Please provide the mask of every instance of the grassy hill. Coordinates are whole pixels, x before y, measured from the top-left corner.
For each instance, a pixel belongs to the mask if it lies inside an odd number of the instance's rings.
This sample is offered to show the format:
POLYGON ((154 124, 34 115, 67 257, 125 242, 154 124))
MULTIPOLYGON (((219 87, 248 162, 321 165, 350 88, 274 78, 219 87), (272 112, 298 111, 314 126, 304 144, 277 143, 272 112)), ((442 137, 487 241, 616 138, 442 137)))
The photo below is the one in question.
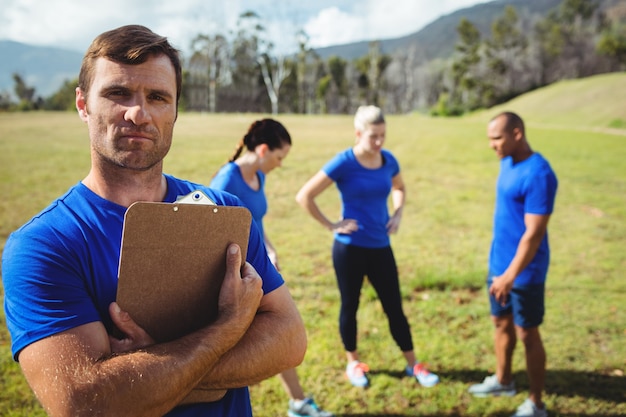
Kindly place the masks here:
POLYGON ((580 79, 563 81, 529 92, 510 101, 487 110, 476 112, 464 118, 471 120, 484 120, 500 111, 509 110, 517 112, 530 123, 548 126, 558 126, 574 130, 589 129, 620 132, 626 135, 626 72, 605 74, 580 79))

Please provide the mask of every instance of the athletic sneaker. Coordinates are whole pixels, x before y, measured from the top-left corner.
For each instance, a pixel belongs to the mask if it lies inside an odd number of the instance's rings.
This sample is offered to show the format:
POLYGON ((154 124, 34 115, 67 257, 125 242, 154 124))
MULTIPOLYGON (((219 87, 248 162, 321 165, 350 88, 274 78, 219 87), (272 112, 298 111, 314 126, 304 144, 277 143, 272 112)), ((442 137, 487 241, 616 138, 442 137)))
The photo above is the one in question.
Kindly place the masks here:
POLYGON ((420 363, 416 363, 413 367, 407 366, 405 369, 406 374, 411 377, 415 377, 420 384, 425 387, 431 387, 435 385, 439 382, 439 377, 435 374, 428 371, 424 365, 420 363))
POLYGON ((364 363, 357 361, 352 361, 347 365, 346 370, 346 375, 350 381, 353 386, 360 387, 366 387, 370 384, 366 374, 369 370, 369 366, 364 363))
POLYGON ((320 409, 311 397, 308 397, 303 400, 296 400, 290 399, 289 404, 288 415, 291 417, 305 417, 309 416, 314 417, 331 417, 335 416, 331 413, 320 409))
POLYGON ((518 407, 516 413, 510 417, 547 417, 547 411, 545 406, 541 409, 537 408, 534 402, 528 398, 518 407))
POLYGON ((501 384, 498 380, 496 374, 486 377, 482 383, 472 385, 467 391, 477 397, 498 396, 512 396, 516 394, 515 384, 513 380, 508 384, 501 384))

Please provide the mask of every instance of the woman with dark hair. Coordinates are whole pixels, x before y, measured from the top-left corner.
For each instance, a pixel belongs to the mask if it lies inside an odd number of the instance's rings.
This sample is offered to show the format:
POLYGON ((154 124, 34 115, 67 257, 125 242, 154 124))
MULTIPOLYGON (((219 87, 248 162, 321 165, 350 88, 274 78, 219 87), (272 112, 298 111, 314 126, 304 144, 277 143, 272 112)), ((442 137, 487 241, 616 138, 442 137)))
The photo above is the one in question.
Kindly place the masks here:
MULTIPOLYGON (((262 233, 269 258, 276 269, 280 271, 276 250, 269 240, 263 225, 263 218, 267 212, 268 203, 264 192, 265 176, 274 169, 281 166, 283 161, 287 156, 291 147, 291 138, 285 127, 279 122, 273 119, 266 118, 253 122, 239 143, 233 155, 225 165, 221 167, 210 183, 210 187, 226 191, 238 196, 249 210, 262 233)), ((281 381, 290 398, 288 412, 290 417, 332 417, 331 413, 321 410, 311 397, 306 397, 300 384, 296 370, 292 368, 285 371, 280 374, 281 381)))

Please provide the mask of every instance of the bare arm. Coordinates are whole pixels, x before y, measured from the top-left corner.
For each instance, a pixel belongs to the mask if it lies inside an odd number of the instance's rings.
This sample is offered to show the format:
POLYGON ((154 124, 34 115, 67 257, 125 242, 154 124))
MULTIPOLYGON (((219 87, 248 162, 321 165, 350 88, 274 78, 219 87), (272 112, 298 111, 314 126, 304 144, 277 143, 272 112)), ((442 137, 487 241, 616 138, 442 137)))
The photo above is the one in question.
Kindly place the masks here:
POLYGON ((216 365, 206 375, 199 387, 203 389, 219 389, 240 387, 257 383, 283 371, 298 366, 303 359, 306 349, 306 333, 299 313, 285 284, 264 296, 257 314, 252 324, 244 336, 233 349, 229 350, 216 365))
POLYGON ((296 201, 316 220, 325 228, 331 231, 342 233, 349 233, 358 230, 358 223, 353 219, 343 219, 338 222, 333 223, 323 214, 315 201, 316 197, 333 183, 333 180, 322 171, 318 171, 312 178, 308 180, 298 192, 296 196, 296 201))
MULTIPOLYGON (((262 298, 258 311, 249 329, 236 346, 223 356, 213 369, 204 376, 202 380, 182 402, 183 404, 196 402, 215 401, 221 399, 228 389, 254 384, 300 364, 306 349, 306 335, 303 322, 285 284, 262 298)), ((118 350, 127 351, 152 344, 151 339, 126 313, 117 314, 113 312, 111 316, 116 324, 130 338, 123 341, 111 339, 113 346, 119 346, 122 342, 128 345, 118 350), (122 317, 127 321, 121 322, 122 317)))
POLYGON ((152 345, 140 350, 118 354, 112 352, 109 337, 101 322, 93 322, 43 339, 33 343, 22 350, 19 355, 19 361, 25 376, 49 416, 91 416, 104 415, 127 416, 160 416, 175 407, 225 354, 236 345, 248 329, 255 316, 262 296, 261 279, 251 266, 247 265, 240 276, 241 257, 238 250, 227 255, 227 271, 220 295, 218 320, 212 325, 172 342, 152 345))
POLYGON ((387 228, 388 234, 396 233, 399 227, 406 196, 406 191, 404 183, 400 173, 392 178, 392 187, 391 194, 394 211, 386 226, 387 228))
POLYGON ((495 277, 489 291, 499 302, 504 303, 513 286, 514 281, 524 268, 531 262, 535 255, 547 230, 547 227, 550 215, 525 214, 524 219, 526 229, 519 242, 515 256, 504 273, 500 277, 495 277))
POLYGON ((277 257, 277 253, 266 232, 264 230, 264 236, 263 236, 266 249, 271 262, 278 271, 280 271, 280 270, 277 257))

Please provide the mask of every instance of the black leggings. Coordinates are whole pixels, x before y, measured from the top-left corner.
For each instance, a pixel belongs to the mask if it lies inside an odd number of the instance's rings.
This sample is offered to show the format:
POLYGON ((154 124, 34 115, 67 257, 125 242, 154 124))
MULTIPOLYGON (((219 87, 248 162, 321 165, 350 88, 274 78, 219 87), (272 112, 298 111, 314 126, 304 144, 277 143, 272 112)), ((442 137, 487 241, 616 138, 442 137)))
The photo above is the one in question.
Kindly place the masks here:
POLYGON ((333 244, 332 255, 336 277, 341 297, 341 305, 339 319, 339 330, 345 350, 349 352, 355 351, 357 347, 357 322, 356 318, 359 305, 359 298, 364 278, 366 275, 378 295, 387 318, 392 337, 403 352, 413 350, 413 344, 409 324, 403 311, 397 267, 391 246, 383 248, 366 248, 343 244, 335 240, 333 244))

